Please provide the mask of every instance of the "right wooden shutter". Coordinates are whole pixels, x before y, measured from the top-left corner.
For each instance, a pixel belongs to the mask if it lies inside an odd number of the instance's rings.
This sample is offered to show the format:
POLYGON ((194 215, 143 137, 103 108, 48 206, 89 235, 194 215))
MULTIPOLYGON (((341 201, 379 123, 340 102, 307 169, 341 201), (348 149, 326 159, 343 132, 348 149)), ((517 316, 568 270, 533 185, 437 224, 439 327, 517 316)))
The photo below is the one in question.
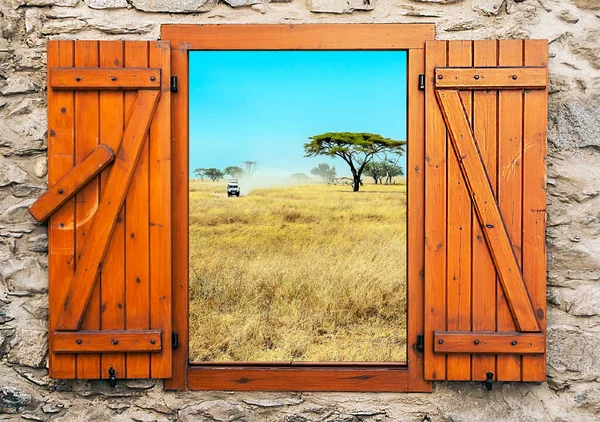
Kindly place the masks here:
POLYGON ((537 40, 485 41, 433 41, 426 44, 426 122, 425 325, 425 378, 429 380, 485 380, 489 377, 501 381, 544 381, 546 376, 545 348, 546 314, 546 253, 545 248, 546 186, 547 66, 547 41, 537 40))

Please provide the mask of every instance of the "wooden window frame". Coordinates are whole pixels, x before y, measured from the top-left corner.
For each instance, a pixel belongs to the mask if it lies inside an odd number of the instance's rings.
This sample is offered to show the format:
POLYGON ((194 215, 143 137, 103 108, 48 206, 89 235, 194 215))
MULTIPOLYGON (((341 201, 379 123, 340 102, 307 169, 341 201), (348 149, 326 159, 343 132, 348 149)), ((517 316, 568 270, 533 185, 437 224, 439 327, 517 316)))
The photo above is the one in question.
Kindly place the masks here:
POLYGON ((419 75, 425 72, 425 42, 435 38, 434 24, 305 24, 301 25, 162 25, 161 40, 171 42, 171 74, 177 77, 178 89, 172 96, 172 267, 173 331, 178 333, 179 347, 173 350, 173 377, 165 381, 165 388, 171 390, 342 391, 432 392, 432 384, 424 379, 424 356, 414 345, 418 335, 424 334, 424 249, 425 191, 424 176, 425 94, 419 87, 419 75), (189 364, 188 227, 188 185, 189 181, 188 132, 188 73, 189 69, 188 54, 190 50, 403 50, 407 52, 407 88, 408 102, 407 139, 409 147, 407 152, 408 202, 407 214, 409 230, 407 234, 407 363, 217 363, 189 364))

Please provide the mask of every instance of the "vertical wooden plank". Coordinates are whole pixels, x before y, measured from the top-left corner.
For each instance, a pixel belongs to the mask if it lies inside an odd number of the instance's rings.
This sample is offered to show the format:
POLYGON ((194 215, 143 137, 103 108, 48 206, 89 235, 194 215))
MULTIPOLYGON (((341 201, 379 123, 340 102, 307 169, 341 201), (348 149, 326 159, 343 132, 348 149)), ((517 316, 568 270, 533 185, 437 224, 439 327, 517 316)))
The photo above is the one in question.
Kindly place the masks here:
POLYGON ((407 130, 408 160, 407 166, 408 186, 408 213, 407 250, 408 269, 407 292, 408 301, 407 314, 408 327, 407 332, 408 387, 409 391, 428 391, 432 385, 424 380, 424 356, 411 347, 417 340, 417 336, 424 333, 424 251, 423 244, 425 233, 424 221, 425 193, 424 155, 425 151, 425 121, 425 95, 418 87, 418 81, 419 75, 424 73, 425 58, 423 49, 408 50, 408 63, 407 67, 408 84, 407 88, 409 113, 407 130))
POLYGON ((426 89, 425 164, 426 173, 425 184, 425 308, 425 378, 429 380, 446 379, 446 356, 433 354, 433 330, 446 330, 446 263, 447 255, 446 234, 447 142, 447 131, 441 112, 438 106, 434 90, 434 68, 440 66, 446 66, 447 46, 445 41, 427 41, 426 46, 426 89))
MULTIPOLYGON (((496 289, 497 277, 495 267, 479 222, 473 209, 472 256, 472 293, 473 331, 495 331, 496 325, 496 289)), ((497 91, 493 90, 486 91, 478 90, 473 93, 473 117, 472 126, 487 173, 495 195, 497 194, 497 91)), ((497 41, 493 40, 474 41, 473 52, 474 66, 491 67, 497 65, 497 41)), ((487 371, 496 374, 496 356, 490 355, 474 354, 472 358, 472 380, 485 380, 487 371)))
POLYGON ((149 61, 151 67, 161 68, 161 97, 150 130, 150 140, 149 144, 150 160, 149 172, 150 188, 149 206, 150 210, 150 328, 155 329, 161 329, 165 346, 160 353, 151 354, 151 377, 156 378, 170 378, 172 374, 172 350, 170 346, 172 317, 171 276, 171 129, 170 54, 170 47, 168 42, 150 42, 149 61))
MULTIPOLYGON (((57 323, 57 319, 68 288, 68 280, 73 278, 75 267, 74 199, 71 199, 52 215, 48 223, 49 248, 48 253, 49 291, 49 328, 50 334, 49 373, 50 377, 60 379, 72 379, 76 377, 76 356, 72 354, 53 354, 53 333, 57 323)), ((74 117, 75 113, 73 92, 63 91, 54 91, 48 86, 48 185, 52 186, 74 166, 74 117)), ((47 54, 47 69, 58 66, 73 67, 74 46, 72 41, 53 41, 48 41, 47 54)))
MULTIPOLYGON (((500 90, 498 105, 499 110, 498 133, 498 204, 519 265, 522 261, 522 133, 522 99, 523 95, 521 91, 500 90)), ((521 355, 497 355, 497 379, 501 381, 515 381, 521 379, 521 355)), ((499 53, 498 58, 500 66, 521 66, 523 62, 522 40, 501 40, 499 44, 499 53)), ((498 317, 497 326, 498 331, 515 331, 516 327, 501 286, 497 286, 497 313, 498 317)))
MULTIPOLYGON (((146 139, 127 195, 123 213, 125 222, 125 284, 126 306, 126 329, 150 329, 150 306, 149 297, 150 293, 149 230, 149 195, 148 164, 149 155, 148 137, 146 139)), ((148 67, 148 41, 127 41, 124 47, 124 67, 148 67)), ((132 378, 150 378, 150 356, 146 353, 127 354, 127 377, 132 378)), ((125 95, 125 123, 129 120, 137 93, 128 91, 125 95)))
MULTIPOLYGON (((101 326, 103 330, 121 330, 125 328, 124 247, 124 229, 122 219, 118 218, 103 264, 101 276, 101 326)), ((99 95, 100 117, 100 142, 111 147, 114 151, 118 151, 124 128, 123 117, 123 93, 119 91, 101 91, 99 95)), ((123 67, 123 41, 104 41, 99 43, 99 67, 123 67)), ((102 354, 101 377, 105 379, 109 376, 108 372, 111 367, 115 369, 117 378, 125 378, 125 354, 102 354)), ((110 172, 110 168, 101 173, 100 192, 104 189, 110 172)))
MULTIPOLYGON (((182 390, 187 388, 188 342, 189 344, 188 321, 189 298, 188 293, 188 212, 183 215, 172 213, 172 239, 173 245, 177 245, 173 250, 172 262, 173 328, 179 335, 179 347, 173 351, 173 371, 172 378, 165 381, 165 388, 172 390, 182 390)), ((187 66, 188 52, 185 48, 173 48, 171 62, 171 71, 179 79, 179 93, 172 95, 172 151, 173 165, 171 171, 172 179, 172 210, 187 210, 188 204, 189 172, 188 149, 188 70, 187 66)))
MULTIPOLYGON (((447 267, 446 272, 447 294, 447 330, 454 331, 471 331, 471 219, 472 215, 471 200, 456 155, 453 150, 452 142, 448 139, 447 202, 447 267)), ((448 66, 461 67, 472 67, 472 41, 448 41, 448 66)), ((453 354, 447 356, 447 371, 446 380, 470 380, 470 354, 463 355, 453 354)), ((471 91, 462 91, 460 94, 467 113, 470 117, 472 105, 471 91)))
MULTIPOLYGON (((76 138, 75 153, 76 165, 80 162, 98 145, 99 125, 99 91, 75 92, 75 134, 76 138)), ((76 262, 78 262, 88 236, 99 200, 99 177, 85 187, 76 195, 75 204, 75 221, 76 262)), ((98 67, 98 41, 75 41, 74 67, 98 67)), ((100 283, 96 282, 90 301, 81 326, 81 330, 100 330, 100 283)), ((79 354, 77 360, 77 378, 100 378, 100 354, 79 354)))
MULTIPOLYGON (((547 145, 546 141, 547 121, 547 106, 548 94, 547 90, 527 90, 524 97, 523 172, 523 274, 536 314, 541 330, 546 333, 546 248, 545 237, 546 215, 546 163, 547 145)), ((524 45, 524 66, 548 66, 548 45, 546 40, 525 40, 524 45)), ((522 357, 522 381, 546 381, 546 364, 545 355, 530 355, 522 357)))

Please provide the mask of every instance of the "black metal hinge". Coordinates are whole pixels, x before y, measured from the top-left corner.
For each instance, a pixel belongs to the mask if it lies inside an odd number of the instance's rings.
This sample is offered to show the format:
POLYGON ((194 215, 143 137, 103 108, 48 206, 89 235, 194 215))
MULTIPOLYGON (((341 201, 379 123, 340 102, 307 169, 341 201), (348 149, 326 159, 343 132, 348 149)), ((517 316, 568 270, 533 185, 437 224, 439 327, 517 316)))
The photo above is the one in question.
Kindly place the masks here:
POLYGON ((425 90, 425 75, 423 74, 419 74, 419 79, 418 88, 421 90, 425 90))
POLYGON ((417 342, 413 344, 413 348, 418 352, 424 352, 424 343, 425 343, 424 339, 424 335, 421 335, 421 334, 417 336, 417 342))
POLYGON ((172 332, 172 349, 177 349, 179 346, 179 337, 177 332, 172 332))
POLYGON ((170 82, 171 84, 170 89, 172 93, 177 93, 178 91, 178 83, 177 76, 171 76, 170 82))

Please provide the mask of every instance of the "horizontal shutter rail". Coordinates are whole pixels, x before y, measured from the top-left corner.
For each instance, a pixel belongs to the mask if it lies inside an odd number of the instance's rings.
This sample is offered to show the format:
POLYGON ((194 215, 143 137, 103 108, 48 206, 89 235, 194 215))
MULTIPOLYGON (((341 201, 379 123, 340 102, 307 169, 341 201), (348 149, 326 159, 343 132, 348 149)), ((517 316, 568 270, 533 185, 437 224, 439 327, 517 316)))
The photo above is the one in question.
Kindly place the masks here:
POLYGON ((105 168, 115 160, 115 153, 107 146, 102 144, 97 147, 80 163, 70 170, 29 207, 30 214, 39 222, 45 221, 47 219, 105 168))
POLYGON ((489 354, 536 354, 545 353, 546 347, 546 339, 544 333, 540 332, 536 333, 504 332, 460 332, 434 331, 434 352, 439 353, 466 353, 489 354))
POLYGON ((545 89, 548 82, 548 73, 546 67, 491 67, 493 68, 479 67, 464 68, 456 67, 439 67, 435 69, 435 87, 438 89, 454 89, 467 90, 490 89, 545 89))
POLYGON ((102 331, 54 332, 54 353, 82 353, 115 352, 125 353, 160 352, 162 349, 162 335, 161 330, 118 330, 108 331, 102 331))
POLYGON ((514 254, 510 240, 483 163, 459 92, 454 90, 438 90, 436 93, 442 114, 449 132, 454 151, 458 159, 463 174, 486 240, 497 269, 500 280, 518 331, 525 332, 536 332, 541 331, 517 260, 514 254))
POLYGON ((97 209, 97 214, 102 218, 96 218, 92 224, 89 235, 86 241, 73 278, 71 280, 56 327, 60 330, 75 331, 80 329, 84 314, 90 300, 96 280, 101 268, 117 219, 133 177, 160 95, 160 91, 153 91, 141 90, 137 94, 132 113, 123 135, 117 155, 107 180, 106 186, 97 209))
POLYGON ((161 69, 147 68, 69 68, 55 67, 50 69, 50 73, 49 78, 52 89, 57 90, 136 90, 141 89, 148 90, 161 88, 161 69))

